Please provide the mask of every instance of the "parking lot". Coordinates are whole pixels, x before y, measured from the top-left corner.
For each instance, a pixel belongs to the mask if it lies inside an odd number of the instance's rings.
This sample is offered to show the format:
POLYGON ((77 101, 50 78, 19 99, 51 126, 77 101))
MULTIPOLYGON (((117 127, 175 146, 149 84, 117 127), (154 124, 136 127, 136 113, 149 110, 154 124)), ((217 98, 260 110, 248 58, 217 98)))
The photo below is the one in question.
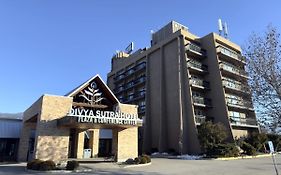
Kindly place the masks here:
MULTIPOLYGON (((81 166, 92 170, 90 172, 76 173, 70 173, 73 174, 91 174, 114 175, 124 175, 122 174, 135 175, 168 175, 175 174, 179 175, 186 174, 199 175, 203 174, 214 175, 249 175, 253 174, 258 175, 274 175, 275 173, 274 167, 272 161, 270 157, 264 158, 245 159, 235 160, 188 160, 170 159, 156 158, 152 159, 152 164, 147 166, 127 168, 122 168, 118 165, 114 163, 107 163, 85 164, 81 164, 81 166)), ((43 173, 39 173, 29 172, 25 171, 25 163, 19 164, 4 164, 0 165, 0 175, 8 175, 17 174, 21 175, 34 174, 45 174, 43 173)), ((277 154, 276 160, 278 169, 281 173, 281 156, 277 154)), ((54 174, 63 174, 61 173, 51 173, 54 174)))

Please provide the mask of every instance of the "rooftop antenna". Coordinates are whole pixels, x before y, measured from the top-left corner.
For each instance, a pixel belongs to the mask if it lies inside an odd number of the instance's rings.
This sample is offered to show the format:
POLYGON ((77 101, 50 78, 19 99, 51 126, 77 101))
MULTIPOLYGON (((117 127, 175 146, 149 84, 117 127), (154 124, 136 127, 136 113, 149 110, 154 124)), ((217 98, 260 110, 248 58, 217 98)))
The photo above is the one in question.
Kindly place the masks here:
POLYGON ((218 24, 219 34, 221 37, 223 29, 222 23, 222 20, 220 19, 218 19, 218 24))
POLYGON ((227 40, 228 36, 228 27, 226 22, 225 22, 223 28, 224 32, 224 36, 227 40))

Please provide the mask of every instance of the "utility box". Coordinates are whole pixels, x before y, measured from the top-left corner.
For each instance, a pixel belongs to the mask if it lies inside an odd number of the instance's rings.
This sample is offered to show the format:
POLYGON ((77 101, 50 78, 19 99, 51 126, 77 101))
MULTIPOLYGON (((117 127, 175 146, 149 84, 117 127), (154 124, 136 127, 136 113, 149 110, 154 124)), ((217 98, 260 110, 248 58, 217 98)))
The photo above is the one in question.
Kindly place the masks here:
POLYGON ((83 159, 84 158, 91 158, 91 151, 93 150, 89 149, 84 149, 83 159))

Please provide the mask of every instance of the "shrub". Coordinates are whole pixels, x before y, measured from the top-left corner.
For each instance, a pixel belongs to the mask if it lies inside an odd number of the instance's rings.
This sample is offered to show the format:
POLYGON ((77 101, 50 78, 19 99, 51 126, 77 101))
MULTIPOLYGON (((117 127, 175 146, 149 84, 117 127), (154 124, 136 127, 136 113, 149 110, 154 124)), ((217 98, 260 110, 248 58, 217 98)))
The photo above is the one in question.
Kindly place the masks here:
POLYGON ((54 170, 56 167, 55 163, 51 160, 46 160, 48 161, 44 161, 40 163, 39 168, 40 166, 39 170, 45 171, 54 170))
POLYGON ((250 144, 246 142, 242 141, 240 144, 241 149, 243 150, 245 154, 250 155, 256 155, 256 149, 250 144))
POLYGON ((79 166, 79 162, 74 160, 70 161, 68 161, 66 167, 67 170, 74 170, 78 168, 79 166))
POLYGON ((198 127, 198 136, 202 150, 205 153, 211 153, 209 152, 214 149, 212 148, 217 145, 222 143, 226 138, 227 136, 225 127, 220 123, 214 124, 212 122, 208 121, 203 123, 198 127))
POLYGON ((265 147, 264 147, 266 142, 267 142, 268 139, 266 134, 262 133, 257 133, 255 132, 251 134, 250 133, 249 137, 246 138, 245 141, 246 142, 250 144, 252 146, 258 151, 264 152, 265 151, 265 147))
POLYGON ((27 169, 38 170, 40 169, 40 164, 44 161, 37 159, 35 159, 27 163, 27 169))
POLYGON ((142 156, 140 158, 140 164, 144 164, 148 163, 146 157, 142 156))
POLYGON ((135 164, 135 163, 134 159, 130 158, 126 160, 125 163, 128 164, 135 164))
POLYGON ((140 161, 140 157, 136 157, 134 160, 135 164, 140 164, 141 160, 140 161))
POLYGON ((239 152, 240 152, 237 146, 233 143, 229 143, 225 144, 217 144, 213 146, 212 150, 210 150, 209 155, 213 156, 214 157, 235 157, 239 156, 239 152))
POLYGON ((141 156, 145 158, 147 163, 150 163, 151 161, 151 160, 150 156, 146 155, 141 156))

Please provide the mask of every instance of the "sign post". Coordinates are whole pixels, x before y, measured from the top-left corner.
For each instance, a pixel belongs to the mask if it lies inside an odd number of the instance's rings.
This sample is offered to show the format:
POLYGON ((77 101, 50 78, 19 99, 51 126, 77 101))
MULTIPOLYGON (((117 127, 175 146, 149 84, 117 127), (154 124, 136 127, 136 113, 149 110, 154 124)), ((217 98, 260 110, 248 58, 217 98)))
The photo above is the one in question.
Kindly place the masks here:
POLYGON ((272 141, 268 141, 268 145, 269 145, 270 152, 272 155, 273 162, 276 174, 276 175, 280 175, 279 174, 276 164, 274 152, 275 152, 274 149, 273 142, 272 141))

